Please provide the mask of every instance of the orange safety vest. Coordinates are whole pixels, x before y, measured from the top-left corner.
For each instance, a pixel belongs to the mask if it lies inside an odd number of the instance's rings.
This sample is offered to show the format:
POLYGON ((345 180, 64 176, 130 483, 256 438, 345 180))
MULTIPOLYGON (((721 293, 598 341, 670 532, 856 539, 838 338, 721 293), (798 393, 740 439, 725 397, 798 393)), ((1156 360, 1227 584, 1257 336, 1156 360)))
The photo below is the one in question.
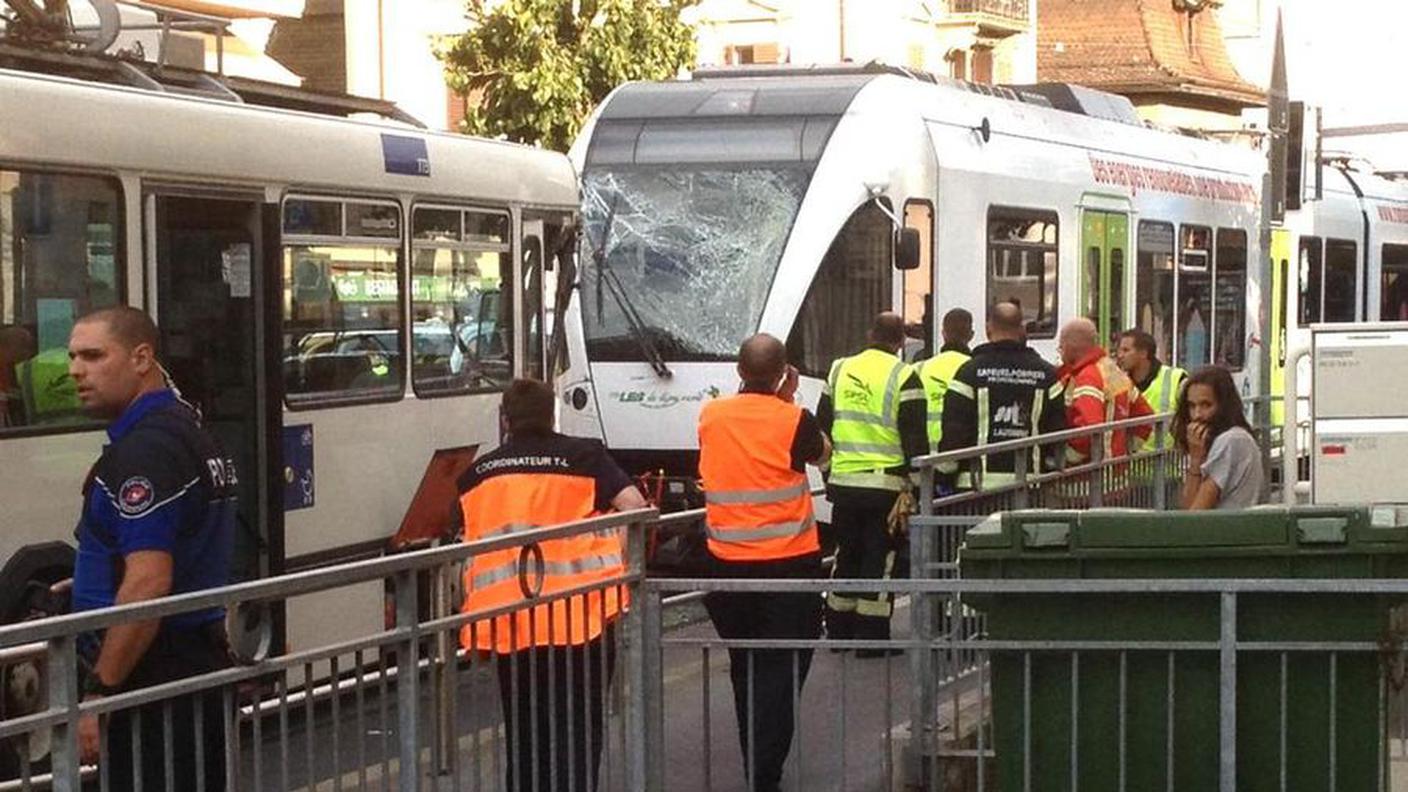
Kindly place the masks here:
MULTIPOLYGON (((540 542, 541 566, 530 546, 505 548, 473 556, 463 575, 465 595, 462 613, 482 612, 512 606, 569 589, 618 578, 625 574, 623 532, 617 530, 587 533, 540 542)), ((465 521, 464 540, 470 542, 586 519, 595 515, 595 482, 590 476, 570 473, 515 472, 489 476, 459 498, 465 521)), ((547 604, 520 608, 511 614, 468 623, 461 628, 460 640, 462 648, 509 653, 534 646, 579 645, 596 638, 620 612, 626 598, 624 588, 611 586, 547 604)))
POLYGON ((807 477, 791 468, 791 447, 801 416, 801 408, 769 394, 742 394, 709 402, 702 409, 699 425, 700 458, 699 469, 705 493, 708 550, 717 558, 733 561, 760 561, 788 558, 820 550, 807 477))

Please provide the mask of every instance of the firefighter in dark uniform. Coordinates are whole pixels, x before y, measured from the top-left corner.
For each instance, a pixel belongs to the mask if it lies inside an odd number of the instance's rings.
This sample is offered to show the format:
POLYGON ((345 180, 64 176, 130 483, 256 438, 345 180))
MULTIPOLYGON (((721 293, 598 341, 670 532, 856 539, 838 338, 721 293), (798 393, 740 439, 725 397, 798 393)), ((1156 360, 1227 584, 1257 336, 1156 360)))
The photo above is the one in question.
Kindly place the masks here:
MULTIPOLYGON (((938 447, 940 452, 1029 437, 1041 433, 1057 432, 1065 428, 1065 406, 1063 388, 1055 368, 1026 344, 1023 311, 1014 303, 1002 302, 990 307, 986 324, 988 342, 974 349, 971 359, 959 368, 945 393, 941 437, 938 447)), ((987 489, 1015 482, 1016 461, 1013 453, 991 454, 968 463, 940 463, 939 470, 950 486, 971 474, 987 489)), ((1025 466, 1028 475, 1053 467, 1053 452, 1047 451, 1045 460, 1037 449, 1025 466)))
MULTIPOLYGON (((158 330, 142 311, 118 306, 89 314, 75 324, 69 341, 70 373, 86 412, 109 421, 108 444, 86 480, 72 593, 74 610, 95 609, 227 585, 236 520, 235 469, 214 438, 201 425, 199 415, 172 391, 157 360, 158 330)), ((202 776, 205 790, 225 789, 223 694, 215 690, 115 713, 108 722, 107 771, 111 790, 133 789, 137 769, 143 790, 191 790, 202 776), (167 787, 164 704, 170 702, 173 785, 167 787), (140 730, 140 758, 134 768, 132 748, 140 730), (199 767, 195 755, 198 740, 203 754, 199 767)), ((86 700, 214 671, 229 665, 221 608, 212 608, 151 621, 116 625, 80 644, 88 666, 82 686, 86 700)), ((79 723, 80 752, 87 763, 98 759, 100 741, 98 720, 90 715, 79 723)))
MULTIPOLYGON (((716 576, 727 578, 813 579, 821 577, 821 553, 805 465, 823 464, 830 449, 813 414, 794 403, 799 372, 787 364, 785 346, 775 337, 761 333, 743 342, 737 367, 743 386, 738 394, 706 403, 699 418, 700 474, 705 492, 707 544, 716 576)), ((729 648, 730 670, 740 742, 749 789, 759 792, 777 792, 795 727, 794 696, 799 697, 812 660, 812 650, 729 648)), ((726 639, 815 639, 820 635, 821 603, 817 595, 806 592, 712 592, 704 602, 719 635, 726 639)))

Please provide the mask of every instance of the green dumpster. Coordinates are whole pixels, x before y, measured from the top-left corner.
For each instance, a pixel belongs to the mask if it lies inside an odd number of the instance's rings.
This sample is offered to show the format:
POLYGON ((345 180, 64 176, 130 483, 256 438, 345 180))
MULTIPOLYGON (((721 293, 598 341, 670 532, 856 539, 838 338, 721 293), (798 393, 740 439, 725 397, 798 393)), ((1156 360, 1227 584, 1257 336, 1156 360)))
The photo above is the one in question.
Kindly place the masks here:
MULTIPOLYGON (((991 653, 993 738, 999 789, 1048 791, 1183 790, 1206 792, 1219 789, 1219 652, 1212 650, 1004 650, 991 653)), ((1264 507, 1242 512, 1030 511, 997 514, 969 532, 959 559, 963 579, 1159 579, 1218 578, 1303 579, 1398 578, 1408 572, 1408 527, 1374 527, 1368 509, 1317 507, 1264 507)), ((1373 792, 1387 772, 1381 660, 1377 652, 1245 651, 1237 652, 1237 791, 1334 789, 1373 792)), ((965 597, 965 602, 986 615, 986 637, 1006 641, 1217 642, 1220 634, 1221 599, 1218 594, 1158 595, 991 594, 965 597)), ((1246 594, 1237 595, 1237 636, 1240 641, 1378 642, 1385 638, 1395 598, 1372 595, 1246 594)))

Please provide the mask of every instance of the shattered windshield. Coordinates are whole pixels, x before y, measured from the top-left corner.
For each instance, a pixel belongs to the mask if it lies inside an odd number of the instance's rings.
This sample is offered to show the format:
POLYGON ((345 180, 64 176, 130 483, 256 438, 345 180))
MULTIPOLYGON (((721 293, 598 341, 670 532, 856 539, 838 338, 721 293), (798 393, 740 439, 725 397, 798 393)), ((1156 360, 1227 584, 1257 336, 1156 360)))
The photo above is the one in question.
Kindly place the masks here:
POLYGON ((810 174, 803 168, 736 168, 736 169, 589 171, 584 176, 583 218, 586 228, 583 243, 580 296, 588 357, 602 361, 635 361, 644 359, 640 340, 633 333, 623 311, 633 309, 640 316, 642 331, 666 360, 687 361, 733 360, 740 342, 756 329, 777 267, 810 174), (627 306, 613 299, 592 254, 609 228, 605 266, 619 278, 627 306))

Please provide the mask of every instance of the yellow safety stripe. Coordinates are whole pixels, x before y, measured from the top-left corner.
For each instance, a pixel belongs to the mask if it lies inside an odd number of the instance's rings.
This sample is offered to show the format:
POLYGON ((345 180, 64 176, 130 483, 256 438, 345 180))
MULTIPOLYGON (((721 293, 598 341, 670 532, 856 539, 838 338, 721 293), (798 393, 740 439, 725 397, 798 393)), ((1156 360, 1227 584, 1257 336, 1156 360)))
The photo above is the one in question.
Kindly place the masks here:
POLYGON ((706 491, 705 496, 707 503, 719 505, 732 504, 766 504, 783 503, 809 493, 809 489, 806 480, 784 488, 744 490, 724 490, 706 491))
POLYGON ((1094 386, 1085 385, 1075 388, 1070 394, 1072 401, 1083 396, 1091 396, 1104 402, 1105 398, 1105 394, 1103 390, 1094 386))
POLYGON ((910 485, 907 478, 879 471, 857 471, 855 472, 832 472, 829 479, 829 483, 840 486, 897 491, 901 491, 910 485))
POLYGON ((888 428, 890 423, 885 417, 863 412, 851 410, 837 410, 834 414, 834 421, 851 421, 888 428))
POLYGON ((1060 398, 1064 390, 1064 383, 1058 381, 1051 386, 1050 386, 1046 392, 1049 399, 1054 401, 1060 398))
POLYGON ((971 400, 975 398, 975 390, 971 385, 955 379, 950 381, 948 393, 956 393, 971 400))
POLYGON ((899 399, 901 403, 912 401, 927 401, 927 395, 921 387, 916 389, 906 389, 901 391, 899 399))

